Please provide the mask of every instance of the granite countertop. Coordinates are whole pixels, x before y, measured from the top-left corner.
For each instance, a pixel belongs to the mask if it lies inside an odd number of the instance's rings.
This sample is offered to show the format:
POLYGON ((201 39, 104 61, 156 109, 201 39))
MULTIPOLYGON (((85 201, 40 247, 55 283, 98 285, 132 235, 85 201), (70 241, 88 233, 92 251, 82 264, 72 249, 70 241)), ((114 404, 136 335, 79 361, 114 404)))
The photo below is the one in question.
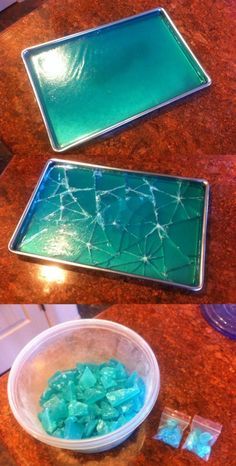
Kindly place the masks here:
POLYGON ((59 302, 63 303, 78 302, 82 303, 145 302, 235 302, 233 266, 235 254, 233 245, 234 233, 234 220, 232 196, 235 189, 235 159, 233 155, 235 151, 233 101, 234 75, 232 65, 234 51, 232 37, 234 33, 233 16, 233 0, 192 0, 191 4, 180 0, 173 1, 163 0, 163 4, 213 80, 213 85, 192 97, 160 112, 151 118, 115 135, 60 154, 61 158, 137 170, 151 171, 174 175, 204 178, 211 184, 211 198, 207 240, 206 285, 202 293, 196 294, 139 280, 113 276, 99 272, 59 270, 22 260, 8 252, 7 244, 23 211, 46 161, 55 156, 50 146, 43 122, 20 56, 21 50, 29 46, 150 9, 157 6, 156 0, 120 0, 97 2, 65 0, 62 4, 59 0, 48 0, 43 5, 0 34, 0 62, 1 72, 0 89, 1 103, 0 116, 1 138, 13 153, 14 157, 0 179, 0 213, 1 225, 0 248, 0 270, 2 282, 0 300, 6 302, 59 302))
POLYGON ((208 462, 209 466, 235 465, 234 437, 232 416, 233 392, 235 377, 235 343, 221 335, 210 327, 201 315, 199 306, 195 305, 114 305, 99 315, 100 318, 107 319, 129 326, 143 336, 152 347, 159 362, 161 378, 161 387, 158 401, 148 418, 127 441, 120 446, 110 451, 94 455, 87 455, 77 454, 47 446, 33 439, 21 429, 12 416, 7 399, 7 374, 0 378, 1 419, 0 428, 0 438, 3 443, 15 461, 18 466, 32 466, 40 464, 40 466, 98 465, 107 466, 150 466, 154 465, 169 466, 196 466, 204 463, 195 456, 189 452, 174 449, 152 438, 157 429, 161 413, 165 406, 179 410, 191 416, 197 414, 223 424, 223 430, 212 451, 212 456, 208 462))

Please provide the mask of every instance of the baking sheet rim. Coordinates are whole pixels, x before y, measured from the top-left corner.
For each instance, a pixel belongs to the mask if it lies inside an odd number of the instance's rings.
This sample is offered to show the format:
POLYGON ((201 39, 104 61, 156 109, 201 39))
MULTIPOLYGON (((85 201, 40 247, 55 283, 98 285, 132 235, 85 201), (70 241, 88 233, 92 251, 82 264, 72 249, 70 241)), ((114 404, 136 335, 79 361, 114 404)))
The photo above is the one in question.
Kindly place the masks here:
POLYGON ((48 263, 63 264, 84 269, 88 269, 135 278, 142 279, 163 284, 187 289, 188 290, 197 292, 202 290, 204 284, 206 248, 206 238, 209 201, 209 193, 210 189, 208 181, 204 179, 192 178, 179 176, 169 175, 153 172, 140 171, 128 169, 124 169, 81 162, 67 160, 54 158, 50 158, 46 163, 36 185, 10 240, 8 246, 9 251, 17 255, 39 259, 48 263), (149 277, 142 275, 135 274, 99 267, 67 261, 66 260, 56 259, 39 255, 22 252, 14 248, 14 244, 25 219, 33 202, 42 181, 50 165, 55 163, 59 163, 64 165, 71 164, 83 167, 87 167, 93 169, 99 169, 123 172, 134 173, 147 176, 151 176, 171 178, 201 183, 205 184, 205 192, 203 216, 200 261, 200 265, 199 282, 197 286, 192 286, 180 283, 149 277))
POLYGON ((104 24, 104 25, 82 31, 32 46, 25 49, 20 53, 29 78, 37 103, 39 107, 52 149, 56 152, 63 152, 69 149, 80 145, 91 140, 108 133, 123 126, 144 116, 196 92, 210 86, 212 84, 212 80, 198 60, 173 22, 164 8, 161 7, 152 9, 139 14, 130 16, 116 21, 104 24), (129 20, 147 15, 153 12, 162 12, 170 23, 175 32, 206 77, 207 82, 193 89, 168 100, 162 103, 145 110, 106 128, 79 139, 74 142, 64 145, 63 147, 56 143, 56 137, 54 138, 48 122, 36 88, 27 63, 25 56, 29 51, 52 44, 56 44, 65 40, 84 35, 93 31, 104 29, 115 24, 119 24, 129 20))

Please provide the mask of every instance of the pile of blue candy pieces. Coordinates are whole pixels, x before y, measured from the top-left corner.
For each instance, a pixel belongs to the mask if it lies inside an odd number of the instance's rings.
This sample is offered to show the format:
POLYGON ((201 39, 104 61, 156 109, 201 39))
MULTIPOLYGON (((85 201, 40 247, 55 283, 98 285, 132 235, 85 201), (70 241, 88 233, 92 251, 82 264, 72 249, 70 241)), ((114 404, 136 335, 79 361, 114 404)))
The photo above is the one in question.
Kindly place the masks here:
POLYGON ((49 434, 56 437, 67 439, 83 439, 107 434, 119 428, 133 418, 140 410, 144 404, 145 396, 145 385, 142 379, 135 371, 130 373, 124 365, 119 360, 112 359, 101 364, 82 363, 78 363, 74 369, 63 371, 57 371, 48 381, 48 386, 40 397, 40 404, 42 411, 37 415, 45 431, 49 434))

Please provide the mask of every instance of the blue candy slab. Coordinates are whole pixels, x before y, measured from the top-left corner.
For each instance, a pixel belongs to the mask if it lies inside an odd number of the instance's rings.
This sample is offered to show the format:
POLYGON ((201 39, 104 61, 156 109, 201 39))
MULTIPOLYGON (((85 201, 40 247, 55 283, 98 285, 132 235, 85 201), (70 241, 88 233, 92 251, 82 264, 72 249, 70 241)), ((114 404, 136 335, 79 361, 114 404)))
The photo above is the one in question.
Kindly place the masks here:
POLYGON ((131 420, 144 405, 145 395, 145 384, 138 374, 134 372, 130 374, 126 367, 120 362, 113 359, 101 364, 77 364, 76 369, 65 371, 57 371, 48 381, 48 386, 44 391, 40 398, 40 404, 42 411, 37 415, 45 431, 50 435, 71 440, 76 439, 88 438, 107 434, 112 432, 131 420), (113 382, 112 387, 102 384, 102 379, 109 375, 113 382))
MULTIPOLYGON (((207 181, 194 179, 168 176, 152 173, 128 171, 55 159, 48 162, 9 245, 11 251, 21 255, 75 266, 101 270, 147 279, 183 287, 195 291, 203 288, 206 232, 209 189, 207 181)), ((103 385, 112 382, 112 377, 104 373, 103 385)), ((91 388, 95 380, 90 380, 91 388)), ((119 375, 122 379, 122 368, 119 375)), ((91 377, 88 371, 87 378, 91 377)))

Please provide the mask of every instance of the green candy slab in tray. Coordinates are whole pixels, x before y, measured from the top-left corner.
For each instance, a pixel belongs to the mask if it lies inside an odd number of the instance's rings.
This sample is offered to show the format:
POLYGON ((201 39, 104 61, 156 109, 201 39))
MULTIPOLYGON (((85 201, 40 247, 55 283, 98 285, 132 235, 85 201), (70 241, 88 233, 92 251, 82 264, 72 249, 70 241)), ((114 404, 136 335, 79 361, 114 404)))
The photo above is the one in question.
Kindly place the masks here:
POLYGON ((62 151, 119 127, 149 112, 210 85, 210 79, 180 34, 167 14, 161 7, 117 22, 62 38, 24 50, 22 56, 43 117, 53 149, 57 151, 62 151))
POLYGON ((160 175, 142 172, 125 171, 117 169, 83 164, 55 159, 48 162, 11 240, 9 246, 10 250, 18 254, 65 264, 103 270, 162 282, 185 287, 192 290, 198 290, 203 287, 206 230, 209 187, 207 181, 160 175))

